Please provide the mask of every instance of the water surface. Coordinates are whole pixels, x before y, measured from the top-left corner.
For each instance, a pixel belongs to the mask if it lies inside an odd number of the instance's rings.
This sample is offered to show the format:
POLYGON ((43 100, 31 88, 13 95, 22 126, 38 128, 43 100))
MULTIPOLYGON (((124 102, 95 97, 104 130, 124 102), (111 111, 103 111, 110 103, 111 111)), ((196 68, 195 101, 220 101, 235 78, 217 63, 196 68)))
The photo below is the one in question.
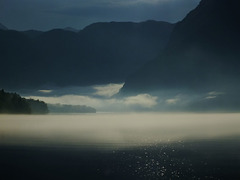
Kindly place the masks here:
POLYGON ((124 179, 129 180, 139 180, 180 179, 184 180, 189 179, 215 179, 217 180, 240 179, 240 114, 188 114, 180 113, 176 114, 142 113, 134 114, 99 113, 95 114, 47 115, 0 115, 0 162, 1 176, 7 179, 66 179, 73 180, 77 179, 120 180, 124 179))

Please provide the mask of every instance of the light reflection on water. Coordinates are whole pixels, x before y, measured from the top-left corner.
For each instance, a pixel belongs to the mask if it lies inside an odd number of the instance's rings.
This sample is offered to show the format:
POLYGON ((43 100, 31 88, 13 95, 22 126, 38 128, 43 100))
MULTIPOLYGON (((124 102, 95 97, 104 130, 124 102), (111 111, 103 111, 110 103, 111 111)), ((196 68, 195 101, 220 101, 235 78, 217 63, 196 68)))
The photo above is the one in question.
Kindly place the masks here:
POLYGON ((240 175, 239 171, 240 165, 240 133, 239 129, 240 121, 240 114, 170 114, 150 113, 128 114, 101 114, 83 114, 61 115, 0 115, 0 169, 5 173, 6 179, 35 179, 37 171, 43 177, 52 176, 56 179, 119 179, 144 180, 157 179, 239 179, 240 175))
POLYGON ((240 128, 240 114, 186 114, 182 113, 176 114, 144 113, 130 113, 126 114, 106 113, 100 114, 83 114, 61 115, 0 115, 0 144, 6 144, 29 145, 53 145, 94 146, 99 147, 103 146, 112 147, 126 147, 150 145, 168 142, 178 142, 183 140, 206 139, 216 138, 226 136, 240 135, 239 126, 240 128))

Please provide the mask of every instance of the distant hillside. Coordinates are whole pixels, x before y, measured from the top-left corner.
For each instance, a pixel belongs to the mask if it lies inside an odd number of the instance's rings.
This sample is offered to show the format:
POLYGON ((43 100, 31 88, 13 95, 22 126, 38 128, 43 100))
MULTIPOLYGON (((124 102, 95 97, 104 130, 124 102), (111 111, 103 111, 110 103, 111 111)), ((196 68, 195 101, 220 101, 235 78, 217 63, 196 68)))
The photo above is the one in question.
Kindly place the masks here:
POLYGON ((7 27, 0 23, 0 30, 8 30, 8 28, 7 27))
POLYGON ((43 33, 42 31, 32 30, 29 30, 21 32, 24 33, 27 37, 32 38, 36 38, 43 33))
POLYGON ((78 32, 80 31, 76 29, 71 27, 67 27, 63 29, 65 30, 74 32, 78 32))
POLYGON ((94 109, 94 108, 82 105, 71 105, 55 104, 48 104, 50 114, 51 113, 96 113, 96 109, 94 109))
POLYGON ((19 95, 15 93, 8 93, 3 90, 0 90, 0 115, 1 113, 8 114, 44 114, 48 113, 48 109, 47 104, 43 102, 38 100, 28 99, 23 98, 19 95))
POLYGON ((142 68, 128 77, 121 93, 131 93, 148 92, 161 90, 174 89, 178 90, 181 89, 210 91, 215 90, 224 91, 233 91, 237 92, 239 88, 240 70, 240 13, 239 9, 240 5, 240 1, 232 0, 202 0, 197 8, 192 11, 181 21, 175 27, 169 42, 166 48, 159 57, 143 66, 142 68))
POLYGON ((108 83, 116 83, 123 82, 127 76, 128 76, 148 61, 154 59, 165 46, 168 41, 174 25, 165 22, 149 21, 139 23, 124 22, 120 23, 116 22, 106 23, 95 23, 76 33, 68 30, 57 29, 46 32, 32 31, 19 32, 15 31, 0 31, 0 48, 3 53, 0 53, 0 61, 2 69, 0 73, 1 78, 0 87, 5 88, 34 88, 48 84, 59 86, 82 85, 88 85, 108 83))

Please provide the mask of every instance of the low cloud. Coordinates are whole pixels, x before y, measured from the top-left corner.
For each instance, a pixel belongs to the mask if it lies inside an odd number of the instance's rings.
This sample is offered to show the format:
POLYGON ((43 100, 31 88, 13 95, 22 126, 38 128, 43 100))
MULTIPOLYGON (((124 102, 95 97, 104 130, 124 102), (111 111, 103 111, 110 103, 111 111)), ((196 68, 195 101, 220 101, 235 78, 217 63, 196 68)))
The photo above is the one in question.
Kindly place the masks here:
POLYGON ((119 91, 123 86, 123 84, 107 84, 109 85, 94 86, 93 89, 95 89, 97 92, 93 94, 96 95, 106 97, 111 97, 119 92, 119 91))
POLYGON ((148 108, 150 108, 156 105, 157 105, 157 101, 158 97, 149 95, 150 94, 138 94, 140 95, 128 97, 124 99, 124 103, 127 105, 136 105, 148 108))
POLYGON ((173 98, 175 99, 167 99, 165 102, 167 103, 165 104, 172 105, 178 104, 176 103, 181 99, 177 98, 173 98))
POLYGON ((54 91, 50 90, 38 90, 38 92, 43 93, 52 93, 54 91))
POLYGON ((221 95, 226 94, 223 92, 211 91, 213 92, 209 92, 205 98, 206 99, 214 99, 221 95))
POLYGON ((79 105, 83 105, 90 106, 95 108, 99 111, 128 111, 135 110, 138 108, 149 108, 153 107, 158 104, 157 103, 157 97, 149 95, 150 94, 138 94, 140 95, 127 97, 123 99, 119 98, 98 98, 89 96, 71 95, 58 96, 54 97, 40 96, 25 96, 25 98, 39 99, 49 104, 60 104, 79 105))
POLYGON ((132 96, 124 97, 117 96, 113 96, 119 89, 120 85, 112 84, 97 86, 85 87, 74 87, 66 89, 56 90, 54 88, 52 93, 36 93, 33 95, 23 96, 26 98, 38 99, 43 101, 49 104, 59 104, 80 105, 84 105, 89 106, 95 108, 99 112, 126 112, 149 111, 159 111, 163 112, 182 111, 190 111, 221 110, 225 108, 230 109, 239 109, 240 106, 235 99, 237 94, 233 94, 227 91, 215 91, 198 93, 189 91, 163 91, 155 92, 151 94, 140 94, 132 96), (76 92, 75 94, 72 92, 76 92))

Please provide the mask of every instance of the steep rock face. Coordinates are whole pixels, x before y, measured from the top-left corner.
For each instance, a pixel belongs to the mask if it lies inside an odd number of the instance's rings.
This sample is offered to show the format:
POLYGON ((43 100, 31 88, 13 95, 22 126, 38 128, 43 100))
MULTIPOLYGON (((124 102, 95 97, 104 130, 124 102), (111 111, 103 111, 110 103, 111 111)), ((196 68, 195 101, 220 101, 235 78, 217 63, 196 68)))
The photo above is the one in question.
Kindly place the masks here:
POLYGON ((124 86, 121 92, 146 92, 164 89, 181 88, 194 90, 199 89, 225 88, 228 86, 237 86, 240 75, 239 71, 240 63, 240 12, 238 9, 240 2, 233 0, 202 0, 196 9, 192 11, 180 22, 175 26, 169 42, 163 53, 156 59, 148 63, 134 74, 128 77, 124 86))
POLYGON ((169 44, 169 48, 176 48, 180 49, 180 47, 186 48, 186 46, 191 46, 198 45, 210 50, 220 50, 217 48, 222 48, 228 51, 232 49, 236 49, 238 44, 240 27, 239 24, 240 17, 240 13, 238 9, 240 2, 233 0, 202 0, 197 8, 192 11, 187 15, 185 19, 178 23, 174 30, 169 44))
POLYGON ((0 73, 1 79, 0 86, 4 88, 34 88, 48 84, 59 86, 86 85, 123 82, 127 76, 148 61, 157 57, 159 50, 163 49, 168 41, 174 25, 166 22, 148 21, 140 23, 133 23, 129 22, 123 23, 114 22, 108 23, 95 23, 78 32, 72 32, 61 29, 57 29, 46 32, 32 31, 19 32, 15 31, 0 31, 0 46, 3 51, 0 55, 0 61, 4 67, 0 73))

